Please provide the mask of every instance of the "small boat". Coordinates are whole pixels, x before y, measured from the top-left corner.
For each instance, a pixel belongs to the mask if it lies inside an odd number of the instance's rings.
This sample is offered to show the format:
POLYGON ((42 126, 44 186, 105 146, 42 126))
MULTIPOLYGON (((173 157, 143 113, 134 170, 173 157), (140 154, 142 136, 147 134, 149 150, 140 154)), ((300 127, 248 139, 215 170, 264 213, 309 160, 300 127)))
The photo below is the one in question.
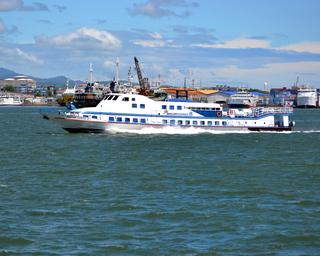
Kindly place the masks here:
POLYGON ((289 116, 293 113, 293 109, 289 107, 266 108, 262 107, 245 109, 232 109, 224 110, 220 104, 214 103, 193 102, 189 100, 173 99, 160 101, 156 101, 144 95, 112 93, 105 96, 96 107, 92 107, 76 109, 69 112, 61 112, 55 115, 42 113, 44 118, 58 122, 65 131, 72 132, 93 132, 97 133, 106 132, 114 130, 119 131, 140 130, 146 127, 161 129, 168 127, 176 129, 204 129, 210 131, 288 131, 292 130, 295 123, 289 120, 289 116))
POLYGON ((0 95, 0 106, 14 106, 21 105, 23 104, 23 100, 19 97, 21 96, 11 95, 0 95))

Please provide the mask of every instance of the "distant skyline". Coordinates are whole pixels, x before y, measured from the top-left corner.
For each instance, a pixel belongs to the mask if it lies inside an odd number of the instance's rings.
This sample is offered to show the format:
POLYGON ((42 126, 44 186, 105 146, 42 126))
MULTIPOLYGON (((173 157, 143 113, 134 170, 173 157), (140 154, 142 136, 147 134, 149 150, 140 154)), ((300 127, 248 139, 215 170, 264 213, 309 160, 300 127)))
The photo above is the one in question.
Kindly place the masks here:
POLYGON ((270 87, 291 86, 299 75, 301 83, 320 88, 320 35, 318 27, 320 23, 320 1, 316 0, 195 0, 131 0, 109 1, 93 0, 89 1, 81 0, 76 1, 68 0, 0 0, 0 66, 17 72, 39 77, 48 77, 63 75, 75 80, 87 80, 89 64, 93 63, 95 80, 108 80, 114 78, 116 57, 120 59, 120 78, 126 79, 129 67, 134 67, 133 57, 137 56, 142 64, 145 74, 152 79, 160 75, 164 83, 182 87, 185 76, 189 86, 194 78, 196 86, 210 87, 220 83, 235 86, 246 86, 262 89, 265 81, 270 87))

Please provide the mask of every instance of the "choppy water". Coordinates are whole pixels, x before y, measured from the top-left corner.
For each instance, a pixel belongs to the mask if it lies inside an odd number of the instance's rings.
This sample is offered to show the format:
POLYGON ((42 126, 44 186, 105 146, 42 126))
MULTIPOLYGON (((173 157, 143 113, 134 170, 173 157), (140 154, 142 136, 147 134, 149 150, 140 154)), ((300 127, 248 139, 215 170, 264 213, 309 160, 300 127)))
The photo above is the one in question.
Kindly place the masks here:
POLYGON ((226 134, 105 134, 101 135, 85 134, 70 134, 40 117, 39 108, 27 107, 0 107, 0 129, 1 133, 0 152, 0 255, 320 255, 320 110, 299 110, 293 115, 298 127, 296 132, 282 134, 270 133, 226 134))

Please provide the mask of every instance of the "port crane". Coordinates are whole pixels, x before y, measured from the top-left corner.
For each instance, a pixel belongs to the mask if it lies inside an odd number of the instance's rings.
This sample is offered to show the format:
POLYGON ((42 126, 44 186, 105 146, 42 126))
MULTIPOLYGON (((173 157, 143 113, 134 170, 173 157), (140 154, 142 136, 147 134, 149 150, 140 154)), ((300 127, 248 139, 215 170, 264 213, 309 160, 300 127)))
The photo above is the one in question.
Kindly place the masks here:
POLYGON ((139 94, 147 96, 150 94, 150 86, 149 81, 147 77, 143 77, 142 74, 142 73, 138 59, 135 57, 134 56, 135 65, 138 78, 140 87, 139 94))

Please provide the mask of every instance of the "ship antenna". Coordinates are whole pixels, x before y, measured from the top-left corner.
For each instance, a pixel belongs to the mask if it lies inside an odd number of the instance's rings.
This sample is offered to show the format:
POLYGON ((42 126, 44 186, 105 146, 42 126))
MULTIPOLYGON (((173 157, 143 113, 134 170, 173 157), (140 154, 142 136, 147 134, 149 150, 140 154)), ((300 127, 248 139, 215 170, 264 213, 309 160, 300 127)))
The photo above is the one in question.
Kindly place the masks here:
POLYGON ((128 81, 130 88, 131 86, 131 67, 130 65, 128 72, 128 81))
POLYGON ((89 71, 89 83, 92 84, 93 84, 93 66, 90 62, 89 71))
POLYGON ((117 56, 116 63, 116 85, 119 85, 119 59, 117 56))

